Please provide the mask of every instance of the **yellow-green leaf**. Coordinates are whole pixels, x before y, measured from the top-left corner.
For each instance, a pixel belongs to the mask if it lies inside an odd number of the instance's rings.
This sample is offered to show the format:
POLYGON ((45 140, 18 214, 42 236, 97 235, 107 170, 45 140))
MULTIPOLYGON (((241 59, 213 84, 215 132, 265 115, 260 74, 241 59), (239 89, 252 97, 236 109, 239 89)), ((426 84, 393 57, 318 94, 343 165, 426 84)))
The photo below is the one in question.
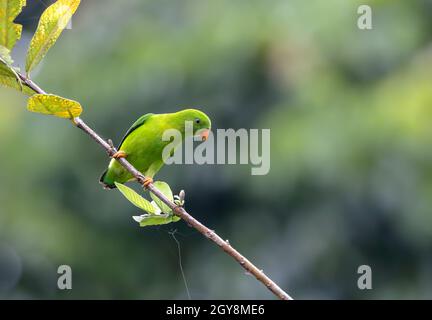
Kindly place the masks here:
POLYGON ((31 41, 26 62, 26 70, 27 74, 36 67, 46 54, 47 52, 55 43, 62 32, 67 25, 80 4, 80 0, 59 0, 47 8, 41 16, 37 29, 31 41))
POLYGON ((11 65, 13 61, 10 56, 8 49, 0 45, 0 85, 3 86, 15 89, 24 93, 30 96, 36 93, 36 92, 24 84, 22 82, 15 69, 11 65))
POLYGON ((165 214, 163 215, 154 215, 142 216, 142 218, 139 223, 141 227, 151 226, 168 224, 170 223, 179 221, 180 219, 179 217, 169 214, 165 214))
MULTIPOLYGON (((155 183, 154 181, 154 186, 158 189, 172 202, 174 201, 173 196, 171 189, 167 183, 162 181, 156 181, 155 183)), ((162 212, 166 214, 172 213, 172 210, 168 206, 152 193, 150 191, 150 195, 162 212)))
POLYGON ((0 57, 4 62, 5 63, 11 66, 13 65, 13 61, 11 56, 10 54, 10 50, 4 46, 0 44, 0 57))
POLYGON ((22 90, 22 84, 19 77, 18 76, 14 70, 1 58, 0 59, 0 85, 16 89, 20 91, 22 90))
POLYGON ((0 0, 0 45, 1 45, 11 50, 14 46, 17 41, 21 38, 22 26, 14 23, 15 18, 18 16, 22 9, 26 4, 26 0, 0 0))
POLYGON ((15 71, 10 67, 6 64, 4 62, 1 58, 0 61, 0 85, 3 86, 15 89, 22 92, 27 95, 30 96, 34 95, 36 92, 21 82, 15 71))
POLYGON ((115 184, 119 190, 124 196, 130 202, 137 207, 147 212, 152 215, 156 214, 155 213, 155 209, 152 204, 137 193, 132 189, 120 183, 115 182, 115 184))
POLYGON ((63 98, 59 96, 48 94, 36 94, 29 98, 27 108, 30 111, 48 115, 53 115, 61 118, 72 119, 79 116, 82 112, 82 108, 79 102, 63 98))

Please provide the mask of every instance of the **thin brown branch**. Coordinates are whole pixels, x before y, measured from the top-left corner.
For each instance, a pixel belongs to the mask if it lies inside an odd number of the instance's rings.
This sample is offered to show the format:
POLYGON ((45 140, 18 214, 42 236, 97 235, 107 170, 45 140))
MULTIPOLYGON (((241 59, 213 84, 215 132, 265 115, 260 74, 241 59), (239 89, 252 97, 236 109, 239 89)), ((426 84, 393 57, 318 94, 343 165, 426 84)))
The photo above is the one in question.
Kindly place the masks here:
MULTIPOLYGON (((184 220, 190 226, 194 228, 221 248, 225 252, 233 258, 249 273, 268 288, 274 295, 283 300, 293 300, 290 296, 273 281, 251 262, 231 246, 229 242, 224 240, 214 231, 210 229, 194 218, 183 208, 178 206, 172 202, 159 190, 151 183, 147 189, 155 195, 168 206, 172 209, 174 213, 184 220)), ((87 134, 101 146, 103 147, 110 157, 114 155, 117 150, 109 143, 103 139, 80 118, 78 117, 74 119, 75 125, 87 134)), ((121 158, 116 160, 137 179, 136 180, 143 186, 145 176, 124 158, 121 158)), ((23 83, 36 92, 42 94, 47 93, 32 81, 21 74, 19 75, 23 83)))

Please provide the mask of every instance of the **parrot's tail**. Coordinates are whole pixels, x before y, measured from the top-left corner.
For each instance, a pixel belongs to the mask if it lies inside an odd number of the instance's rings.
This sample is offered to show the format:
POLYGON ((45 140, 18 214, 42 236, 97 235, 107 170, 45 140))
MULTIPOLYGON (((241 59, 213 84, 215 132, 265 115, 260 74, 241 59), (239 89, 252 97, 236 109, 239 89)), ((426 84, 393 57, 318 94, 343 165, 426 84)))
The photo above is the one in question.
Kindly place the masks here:
POLYGON ((112 180, 107 177, 108 170, 106 170, 102 175, 99 181, 103 186, 105 190, 115 189, 116 187, 116 186, 112 180))

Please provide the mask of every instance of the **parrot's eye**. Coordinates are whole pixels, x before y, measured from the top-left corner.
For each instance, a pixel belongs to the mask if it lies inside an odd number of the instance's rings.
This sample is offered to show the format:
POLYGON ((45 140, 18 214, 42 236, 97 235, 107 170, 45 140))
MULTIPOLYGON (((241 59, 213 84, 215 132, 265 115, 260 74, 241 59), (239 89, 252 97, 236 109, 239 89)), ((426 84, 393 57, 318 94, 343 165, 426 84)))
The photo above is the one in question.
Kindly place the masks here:
POLYGON ((196 118, 195 121, 196 124, 200 124, 200 119, 198 118, 196 118))

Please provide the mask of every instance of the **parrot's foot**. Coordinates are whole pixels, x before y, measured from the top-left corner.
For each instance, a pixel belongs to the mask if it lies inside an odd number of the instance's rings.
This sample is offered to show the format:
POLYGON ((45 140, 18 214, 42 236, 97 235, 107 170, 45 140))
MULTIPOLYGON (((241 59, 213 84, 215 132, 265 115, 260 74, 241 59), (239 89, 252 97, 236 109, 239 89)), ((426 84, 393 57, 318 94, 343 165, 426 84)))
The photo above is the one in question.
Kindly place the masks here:
POLYGON ((147 189, 149 185, 153 183, 153 179, 149 177, 146 177, 143 182, 144 189, 145 188, 147 189))
POLYGON ((111 157, 115 159, 126 158, 127 156, 127 154, 123 151, 119 151, 115 153, 115 154, 111 157))

